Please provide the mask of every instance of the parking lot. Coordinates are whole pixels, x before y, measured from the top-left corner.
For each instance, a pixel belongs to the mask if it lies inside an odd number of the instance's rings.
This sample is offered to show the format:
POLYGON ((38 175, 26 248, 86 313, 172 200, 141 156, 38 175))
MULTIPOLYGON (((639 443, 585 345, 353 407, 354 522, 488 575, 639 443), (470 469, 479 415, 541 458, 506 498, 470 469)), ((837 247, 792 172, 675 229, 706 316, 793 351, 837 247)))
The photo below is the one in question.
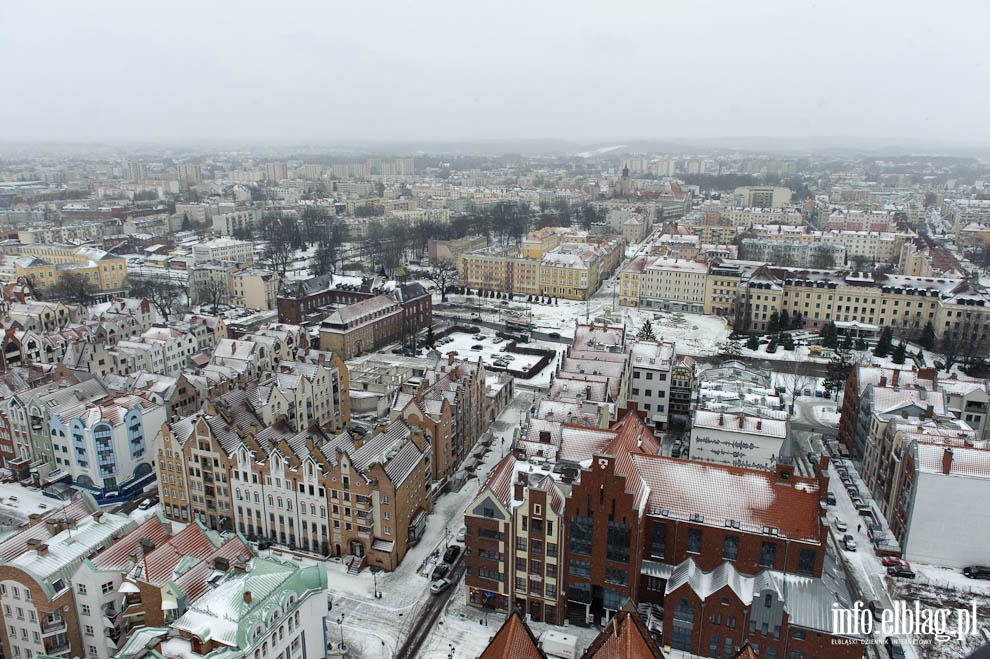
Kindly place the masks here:
POLYGON ((443 355, 455 352, 458 358, 475 361, 479 356, 487 367, 493 367, 500 359, 507 369, 526 371, 540 360, 540 356, 515 353, 504 353, 509 342, 498 337, 491 331, 483 331, 476 334, 461 332, 455 332, 439 340, 435 349, 443 355))

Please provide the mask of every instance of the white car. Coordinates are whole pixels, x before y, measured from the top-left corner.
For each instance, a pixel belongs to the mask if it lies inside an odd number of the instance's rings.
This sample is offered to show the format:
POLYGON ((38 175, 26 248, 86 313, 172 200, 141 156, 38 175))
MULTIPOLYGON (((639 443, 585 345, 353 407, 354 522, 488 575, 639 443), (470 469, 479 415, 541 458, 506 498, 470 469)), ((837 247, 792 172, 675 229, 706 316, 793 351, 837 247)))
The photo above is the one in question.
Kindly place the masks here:
POLYGON ((431 583, 430 590, 432 594, 438 594, 442 592, 447 589, 451 585, 451 581, 445 578, 441 578, 436 580, 431 583))
POLYGON ((842 532, 846 532, 848 529, 847 524, 843 520, 836 518, 834 521, 834 526, 838 531, 842 532))
POLYGON ((464 542, 466 533, 466 527, 462 526, 459 530, 455 536, 455 541, 460 542, 464 542))

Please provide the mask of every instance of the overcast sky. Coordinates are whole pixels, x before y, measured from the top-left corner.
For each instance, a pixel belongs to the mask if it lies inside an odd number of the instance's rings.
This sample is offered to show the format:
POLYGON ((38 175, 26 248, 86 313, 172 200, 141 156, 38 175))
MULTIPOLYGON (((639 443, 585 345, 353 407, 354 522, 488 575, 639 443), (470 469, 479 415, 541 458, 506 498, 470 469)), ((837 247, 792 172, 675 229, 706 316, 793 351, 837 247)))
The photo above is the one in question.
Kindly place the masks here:
POLYGON ((105 2, 0 0, 0 141, 199 141, 203 140, 328 141, 347 139, 434 140, 561 138, 581 141, 747 137, 876 137, 989 144, 990 46, 986 34, 990 10, 989 0, 763 0, 521 1, 294 2, 282 0, 105 2))

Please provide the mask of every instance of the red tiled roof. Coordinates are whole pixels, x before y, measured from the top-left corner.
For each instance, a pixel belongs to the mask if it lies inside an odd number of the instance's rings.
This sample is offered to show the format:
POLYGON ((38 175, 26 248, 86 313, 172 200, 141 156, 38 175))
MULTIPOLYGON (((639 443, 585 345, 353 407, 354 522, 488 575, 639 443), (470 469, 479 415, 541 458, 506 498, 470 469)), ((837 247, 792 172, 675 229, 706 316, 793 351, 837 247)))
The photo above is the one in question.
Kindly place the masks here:
POLYGON ((143 580, 154 585, 162 585, 172 579, 174 570, 181 559, 186 556, 203 559, 215 550, 215 546, 199 524, 192 523, 171 538, 165 543, 149 553, 145 556, 146 570, 143 576, 143 580))
MULTIPOLYGON (((27 540, 37 539, 43 542, 52 536, 46 524, 42 521, 14 535, 0 543, 0 559, 8 561, 28 550, 27 540)), ((64 520, 75 523, 91 515, 93 511, 89 507, 85 498, 79 498, 71 503, 61 510, 52 510, 45 518, 64 520)))
POLYGON ((192 602, 198 599, 208 588, 208 580, 214 571, 213 562, 218 557, 226 558, 231 566, 240 557, 247 559, 251 557, 252 553, 239 535, 235 535, 214 551, 207 555, 200 562, 176 579, 175 584, 179 592, 183 594, 187 601, 192 602))
POLYGON ((546 656, 538 646, 537 641, 517 611, 512 612, 492 639, 485 651, 480 655, 479 659, 546 659, 546 656))
POLYGON ((635 611, 624 610, 617 613, 606 626, 584 654, 581 659, 663 659, 664 655, 656 645, 635 611))
POLYGON ((482 488, 482 490, 490 490, 500 502, 509 507, 513 494, 512 487, 515 470, 516 458, 510 453, 498 464, 482 488))
POLYGON ((149 539, 158 547, 169 539, 169 532, 157 516, 152 516, 130 533, 100 553, 91 560, 92 564, 98 569, 107 570, 127 570, 130 566, 130 555, 139 551, 139 544, 142 539, 149 539))
POLYGON ((772 472, 690 461, 661 456, 636 455, 629 456, 633 465, 649 489, 646 514, 660 517, 665 509, 667 518, 689 520, 693 514, 702 516, 704 524, 723 527, 727 521, 738 522, 738 528, 753 533, 762 533, 764 528, 776 528, 779 537, 821 543, 819 488, 815 480, 793 476, 785 484, 776 482, 776 474, 772 472))

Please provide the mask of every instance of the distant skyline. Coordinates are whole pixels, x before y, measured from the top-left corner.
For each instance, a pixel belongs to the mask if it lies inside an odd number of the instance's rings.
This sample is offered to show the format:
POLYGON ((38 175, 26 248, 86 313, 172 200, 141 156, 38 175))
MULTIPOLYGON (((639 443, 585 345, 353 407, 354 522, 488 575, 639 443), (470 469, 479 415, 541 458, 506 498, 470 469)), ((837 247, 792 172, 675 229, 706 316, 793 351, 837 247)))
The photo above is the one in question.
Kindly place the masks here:
POLYGON ((990 146, 990 125, 986 120, 990 51, 984 43, 990 3, 972 0, 938 3, 900 0, 641 2, 509 2, 479 5, 444 0, 415 3, 194 3, 180 0, 165 5, 113 2, 0 3, 0 58, 4 63, 0 142, 217 143, 331 144, 559 140, 582 144, 639 141, 681 143, 751 141, 812 144, 825 139, 846 143, 943 145, 952 149, 990 146))

